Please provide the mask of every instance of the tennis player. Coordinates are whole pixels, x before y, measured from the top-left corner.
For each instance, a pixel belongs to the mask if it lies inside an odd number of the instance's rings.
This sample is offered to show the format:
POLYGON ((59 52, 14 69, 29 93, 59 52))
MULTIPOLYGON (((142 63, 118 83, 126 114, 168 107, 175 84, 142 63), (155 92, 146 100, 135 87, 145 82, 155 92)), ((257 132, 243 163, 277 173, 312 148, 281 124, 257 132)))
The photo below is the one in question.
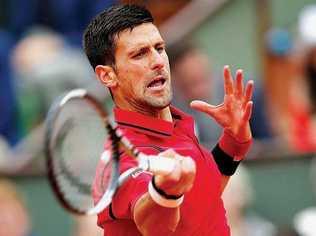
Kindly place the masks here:
MULTIPOLYGON (((223 127, 223 133, 218 143, 213 150, 206 150, 199 143, 194 133, 194 121, 190 116, 170 105, 172 98, 171 78, 168 58, 165 48, 165 43, 158 30, 149 11, 142 7, 131 5, 118 5, 105 10, 94 18, 88 26, 84 34, 84 49, 98 79, 110 90, 115 104, 114 113, 116 122, 130 141, 143 153, 173 158, 176 164, 172 173, 154 176, 150 173, 144 172, 138 173, 120 187, 110 206, 98 215, 98 225, 104 229, 104 235, 132 236, 143 235, 175 235, 184 236, 189 235, 226 236, 230 234, 221 197, 223 189, 250 147, 252 137, 249 125, 252 107, 253 81, 248 82, 244 89, 242 70, 237 71, 235 80, 233 80, 228 66, 224 66, 224 86, 225 94, 223 103, 217 106, 210 105, 201 101, 192 101, 191 107, 207 114, 223 127)), ((120 157, 120 173, 136 165, 133 159, 123 152, 120 157)), ((98 201, 102 194, 102 178, 96 178, 93 191, 95 200, 98 201)))

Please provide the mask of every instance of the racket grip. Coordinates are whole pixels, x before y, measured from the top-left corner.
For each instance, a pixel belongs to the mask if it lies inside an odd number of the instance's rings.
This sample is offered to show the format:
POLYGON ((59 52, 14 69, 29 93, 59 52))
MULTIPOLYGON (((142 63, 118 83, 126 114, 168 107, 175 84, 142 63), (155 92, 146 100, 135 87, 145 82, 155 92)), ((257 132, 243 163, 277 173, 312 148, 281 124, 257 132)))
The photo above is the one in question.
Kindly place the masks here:
POLYGON ((160 174, 165 175, 170 174, 173 170, 174 172, 175 166, 176 164, 174 159, 162 157, 152 156, 150 155, 146 158, 148 158, 149 165, 148 167, 148 171, 152 172, 154 174, 160 174))

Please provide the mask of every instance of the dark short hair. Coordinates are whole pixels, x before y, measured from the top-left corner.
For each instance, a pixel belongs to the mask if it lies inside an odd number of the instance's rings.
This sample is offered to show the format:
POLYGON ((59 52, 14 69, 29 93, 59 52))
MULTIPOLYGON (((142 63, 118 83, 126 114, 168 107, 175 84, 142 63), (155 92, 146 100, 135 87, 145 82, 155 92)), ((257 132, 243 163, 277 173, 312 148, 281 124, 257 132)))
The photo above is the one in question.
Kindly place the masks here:
POLYGON ((146 8, 141 6, 135 5, 125 4, 127 5, 116 5, 109 8, 105 10, 96 16, 89 24, 84 32, 83 37, 83 44, 84 50, 87 56, 90 63, 94 69, 98 65, 115 65, 115 52, 116 46, 115 37, 119 35, 119 33, 127 29, 131 30, 135 27, 143 23, 153 23, 153 18, 150 12, 146 8))

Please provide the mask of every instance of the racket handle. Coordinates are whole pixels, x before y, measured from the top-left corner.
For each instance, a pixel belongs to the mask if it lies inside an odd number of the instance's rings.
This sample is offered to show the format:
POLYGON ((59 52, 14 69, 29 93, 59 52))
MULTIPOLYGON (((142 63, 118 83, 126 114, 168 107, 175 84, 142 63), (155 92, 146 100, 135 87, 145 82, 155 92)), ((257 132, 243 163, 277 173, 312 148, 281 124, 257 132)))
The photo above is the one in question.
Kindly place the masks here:
POLYGON ((149 155, 148 157, 147 155, 148 161, 148 171, 152 172, 154 174, 160 174, 165 175, 170 174, 173 170, 174 172, 175 166, 176 164, 174 159, 162 157, 153 156, 149 155))

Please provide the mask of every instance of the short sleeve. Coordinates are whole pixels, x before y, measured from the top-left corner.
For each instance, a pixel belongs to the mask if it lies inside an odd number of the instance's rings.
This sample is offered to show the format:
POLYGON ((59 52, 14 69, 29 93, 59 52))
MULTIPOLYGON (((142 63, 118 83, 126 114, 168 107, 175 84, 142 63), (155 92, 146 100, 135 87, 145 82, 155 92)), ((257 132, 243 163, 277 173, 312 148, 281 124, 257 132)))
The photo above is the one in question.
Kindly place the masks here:
MULTIPOLYGON (((117 218, 132 219, 133 215, 133 209, 135 204, 140 197, 147 192, 148 184, 151 180, 152 174, 148 172, 140 172, 133 175, 119 188, 112 201, 112 212, 116 219, 117 218)), ((127 155, 123 154, 120 159, 120 173, 122 173, 129 169, 137 166, 135 159, 127 155)))
POLYGON ((133 210, 135 205, 137 201, 141 196, 147 192, 148 184, 151 179, 150 175, 146 173, 141 174, 135 178, 132 177, 129 181, 124 184, 118 191, 112 202, 112 212, 116 219, 117 218, 132 219, 133 217, 133 210))

